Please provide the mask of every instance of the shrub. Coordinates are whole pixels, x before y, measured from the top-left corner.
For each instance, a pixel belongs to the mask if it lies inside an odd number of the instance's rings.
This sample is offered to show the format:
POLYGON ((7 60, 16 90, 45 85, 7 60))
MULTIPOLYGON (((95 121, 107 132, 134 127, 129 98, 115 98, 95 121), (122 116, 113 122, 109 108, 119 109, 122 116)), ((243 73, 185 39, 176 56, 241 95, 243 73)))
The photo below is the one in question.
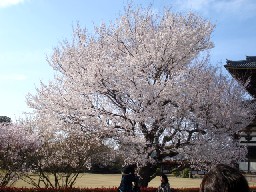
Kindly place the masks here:
POLYGON ((172 172, 175 177, 179 177, 181 175, 179 170, 176 170, 172 171, 172 172))
POLYGON ((185 178, 189 178, 190 169, 189 168, 185 168, 182 172, 182 177, 185 178))
POLYGON ((160 176, 162 173, 160 168, 157 168, 156 171, 155 175, 156 173, 156 176, 160 176))

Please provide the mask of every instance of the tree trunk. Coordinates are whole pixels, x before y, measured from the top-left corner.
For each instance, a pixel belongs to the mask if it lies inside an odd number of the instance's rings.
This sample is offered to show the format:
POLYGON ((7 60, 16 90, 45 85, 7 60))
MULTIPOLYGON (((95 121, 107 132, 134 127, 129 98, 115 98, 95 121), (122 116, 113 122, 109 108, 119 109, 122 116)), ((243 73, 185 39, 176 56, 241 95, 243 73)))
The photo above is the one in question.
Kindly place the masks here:
POLYGON ((141 178, 139 183, 140 187, 148 187, 148 183, 154 178, 155 178, 156 174, 157 166, 156 164, 147 164, 147 165, 141 168, 139 172, 139 174, 141 178))

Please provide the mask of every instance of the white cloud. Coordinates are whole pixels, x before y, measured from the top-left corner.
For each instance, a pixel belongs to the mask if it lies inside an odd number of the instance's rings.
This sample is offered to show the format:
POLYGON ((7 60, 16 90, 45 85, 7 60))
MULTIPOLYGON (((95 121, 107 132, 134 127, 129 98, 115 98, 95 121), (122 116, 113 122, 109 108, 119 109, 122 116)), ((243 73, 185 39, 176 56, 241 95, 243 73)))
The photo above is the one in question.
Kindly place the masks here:
POLYGON ((24 2, 26 0, 0 0, 0 8, 2 8, 10 6, 19 4, 24 2))
POLYGON ((216 2, 218 3, 213 3, 209 6, 212 6, 216 11, 220 12, 236 14, 238 16, 236 17, 243 16, 241 17, 246 17, 250 15, 255 14, 256 8, 256 1, 254 0, 231 0, 223 1, 225 0, 220 0, 216 2))
POLYGON ((252 17, 256 15, 256 1, 254 0, 174 0, 174 4, 177 10, 184 10, 188 11, 188 10, 192 11, 196 11, 208 16, 212 13, 218 14, 223 16, 234 16, 241 19, 246 18, 252 17))
POLYGON ((27 78, 27 76, 22 74, 3 74, 5 75, 1 74, 0 75, 0 81, 7 81, 11 80, 18 81, 26 80, 27 78))
POLYGON ((212 1, 215 1, 213 0, 175 0, 174 2, 175 6, 179 9, 186 10, 190 10, 203 11, 204 8, 209 6, 209 3, 210 5, 212 1))

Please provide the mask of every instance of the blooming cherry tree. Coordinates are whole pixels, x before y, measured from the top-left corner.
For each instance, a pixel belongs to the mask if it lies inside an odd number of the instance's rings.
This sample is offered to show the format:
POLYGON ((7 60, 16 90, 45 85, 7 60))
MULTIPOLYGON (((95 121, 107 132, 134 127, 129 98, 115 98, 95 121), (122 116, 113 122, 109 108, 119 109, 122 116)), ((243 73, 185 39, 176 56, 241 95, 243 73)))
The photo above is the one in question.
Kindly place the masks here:
POLYGON ((29 159, 30 154, 34 152, 37 148, 38 144, 36 135, 32 134, 29 130, 24 129, 24 127, 17 123, 0 123, 0 180, 0 186, 9 186, 11 185, 25 174, 25 173, 31 169, 28 165, 29 159))
POLYGON ((26 125, 32 127, 34 132, 37 132, 38 136, 37 138, 41 144, 33 154, 33 159, 31 159, 32 165, 32 171, 21 178, 26 182, 38 188, 43 187, 59 188, 60 187, 73 187, 80 173, 84 172, 90 169, 93 158, 101 153, 102 149, 102 145, 97 135, 92 133, 88 134, 80 130, 80 126, 63 121, 58 121, 54 120, 54 116, 48 117, 36 117, 26 123, 26 125))
POLYGON ((211 23, 192 13, 184 14, 174 13, 167 9, 163 13, 157 14, 152 9, 134 8, 128 7, 123 14, 115 22, 95 27, 95 34, 91 34, 77 26, 74 30, 74 36, 71 42, 65 41, 58 47, 54 51, 48 62, 56 72, 55 79, 47 85, 43 84, 37 90, 37 95, 28 94, 28 104, 38 114, 53 123, 61 121, 79 126, 83 132, 97 135, 102 141, 115 141, 115 147, 126 157, 126 163, 136 163, 142 166, 140 173, 143 178, 142 186, 146 186, 150 179, 149 169, 155 169, 157 164, 166 156, 179 156, 190 160, 195 164, 203 164, 206 159, 208 164, 212 162, 238 160, 238 149, 232 137, 234 133, 249 122, 252 107, 244 102, 245 92, 240 86, 230 80, 213 67, 209 67, 209 63, 206 51, 214 46, 210 39, 214 27, 211 23), (231 150, 228 155, 223 155, 227 149, 231 150), (211 149, 219 153, 210 153, 211 149), (223 145, 218 144, 223 140, 223 145))

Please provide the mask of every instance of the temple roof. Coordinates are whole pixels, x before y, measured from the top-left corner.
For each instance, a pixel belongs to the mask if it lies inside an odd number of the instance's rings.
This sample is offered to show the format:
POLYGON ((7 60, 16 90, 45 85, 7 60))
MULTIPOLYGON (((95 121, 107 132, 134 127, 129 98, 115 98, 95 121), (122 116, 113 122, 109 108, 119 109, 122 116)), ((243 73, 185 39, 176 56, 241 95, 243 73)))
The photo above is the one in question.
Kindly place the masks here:
MULTIPOLYGON (((242 84, 251 96, 254 97, 254 101, 253 99, 252 102, 256 102, 256 56, 246 56, 246 60, 241 60, 237 61, 227 60, 225 65, 224 66, 235 79, 242 84)), ((256 137, 255 132, 256 134, 256 116, 255 116, 251 123, 246 127, 240 131, 240 135, 242 136, 246 136, 246 134, 250 132, 250 136, 256 137)))
POLYGON ((241 60, 237 61, 227 60, 226 63, 228 64, 224 65, 226 69, 227 68, 244 68, 248 69, 253 68, 251 69, 256 69, 256 56, 246 56, 246 60, 241 60))
POLYGON ((256 56, 246 56, 246 60, 239 60, 237 61, 227 60, 225 65, 224 66, 235 79, 243 85, 250 95, 256 98, 256 56))

